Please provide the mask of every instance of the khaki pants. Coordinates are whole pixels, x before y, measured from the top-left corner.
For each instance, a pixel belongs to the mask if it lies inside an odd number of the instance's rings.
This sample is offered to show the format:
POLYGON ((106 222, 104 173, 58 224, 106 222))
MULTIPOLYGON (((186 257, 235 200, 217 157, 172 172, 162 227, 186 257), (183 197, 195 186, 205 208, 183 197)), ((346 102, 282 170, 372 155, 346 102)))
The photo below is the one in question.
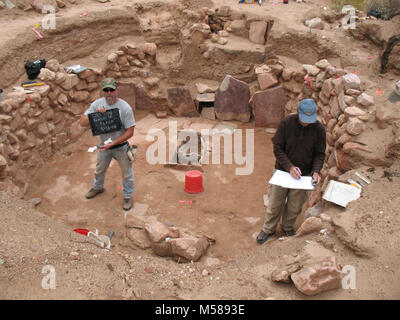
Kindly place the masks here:
POLYGON ((308 196, 308 191, 300 189, 289 189, 274 185, 270 185, 268 196, 269 201, 266 215, 263 226, 263 231, 268 234, 275 233, 277 225, 282 216, 282 222, 281 224, 282 230, 287 231, 293 230, 294 225, 297 217, 301 212, 304 204, 308 196))

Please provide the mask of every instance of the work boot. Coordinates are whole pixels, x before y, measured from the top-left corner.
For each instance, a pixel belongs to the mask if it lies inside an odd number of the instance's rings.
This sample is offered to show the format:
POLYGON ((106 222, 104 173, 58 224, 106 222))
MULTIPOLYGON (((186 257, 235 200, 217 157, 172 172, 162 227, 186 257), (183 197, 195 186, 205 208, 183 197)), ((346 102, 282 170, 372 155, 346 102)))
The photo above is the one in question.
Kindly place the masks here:
POLYGON ((273 235, 275 234, 273 233, 268 233, 270 234, 265 233, 262 229, 261 231, 257 237, 256 240, 259 244, 263 244, 264 243, 273 235))
POLYGON ((284 236, 289 237, 293 236, 297 233, 293 230, 291 230, 287 231, 283 230, 282 229, 284 236))
POLYGON ((106 190, 103 188, 101 189, 97 189, 97 190, 93 188, 91 188, 88 193, 87 193, 85 197, 88 199, 89 199, 93 198, 97 196, 97 194, 103 193, 106 190))
POLYGON ((127 211, 131 209, 133 205, 132 199, 131 198, 129 199, 124 199, 124 203, 123 208, 126 212, 127 211))

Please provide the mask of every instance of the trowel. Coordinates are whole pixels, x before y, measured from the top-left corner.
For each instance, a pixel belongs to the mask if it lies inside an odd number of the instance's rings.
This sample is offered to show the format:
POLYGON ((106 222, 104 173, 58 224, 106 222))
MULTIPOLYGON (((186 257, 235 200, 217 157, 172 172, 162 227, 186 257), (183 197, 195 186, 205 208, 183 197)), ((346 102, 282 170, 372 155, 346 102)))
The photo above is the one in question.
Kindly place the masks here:
POLYGON ((75 232, 79 233, 88 237, 94 241, 96 245, 97 245, 102 248, 109 249, 111 248, 111 239, 115 233, 112 230, 109 235, 109 236, 104 235, 100 235, 98 234, 98 230, 97 228, 95 233, 90 231, 87 229, 74 229, 75 232))

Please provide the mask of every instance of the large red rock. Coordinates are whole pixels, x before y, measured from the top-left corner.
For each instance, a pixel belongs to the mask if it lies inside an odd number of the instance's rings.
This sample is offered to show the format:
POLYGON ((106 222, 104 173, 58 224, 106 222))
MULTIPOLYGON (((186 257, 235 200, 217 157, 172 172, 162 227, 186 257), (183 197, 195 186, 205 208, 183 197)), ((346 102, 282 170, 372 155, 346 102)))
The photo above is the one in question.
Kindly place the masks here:
POLYGON ((158 221, 153 221, 151 222, 147 222, 144 227, 145 227, 145 230, 151 241, 157 243, 162 241, 166 238, 169 237, 174 238, 179 237, 179 231, 176 229, 172 229, 167 226, 164 224, 158 221))
POLYGON ((267 29, 268 25, 266 21, 255 21, 250 23, 249 34, 249 40, 252 42, 264 45, 265 43, 265 36, 267 29))
POLYGON ((323 226, 321 219, 317 217, 309 217, 304 221, 300 227, 296 232, 296 237, 307 234, 317 231, 319 231, 323 226))
POLYGON ((215 98, 214 108, 216 113, 217 118, 221 120, 238 120, 244 122, 248 122, 250 119, 251 111, 249 102, 250 96, 250 90, 248 86, 245 82, 238 80, 229 75, 227 75, 221 84, 219 88, 216 93, 215 98))
POLYGON ((256 92, 253 96, 251 102, 253 109, 255 120, 256 125, 260 126, 264 126, 273 127, 277 128, 281 119, 283 119, 285 115, 285 106, 288 101, 288 97, 286 96, 285 91, 281 85, 279 86, 262 91, 256 92))
POLYGON ((168 100, 168 104, 170 108, 176 116, 192 117, 196 117, 200 115, 199 114, 195 106, 195 104, 192 98, 188 87, 176 87, 167 89, 168 100))
POLYGON ((336 289, 341 287, 342 275, 336 263, 336 258, 332 256, 310 266, 302 268, 300 271, 291 274, 291 278, 295 285, 297 289, 301 292, 306 295, 315 295, 321 292, 329 290, 336 289))
POLYGON ((274 75, 269 73, 260 73, 262 74, 258 74, 257 77, 260 87, 261 90, 264 90, 274 86, 278 83, 278 81, 274 75))
POLYGON ((198 238, 194 237, 185 237, 183 238, 172 239, 168 241, 173 255, 176 259, 180 259, 184 261, 197 261, 206 251, 209 245, 208 241, 206 237, 202 237, 198 238))

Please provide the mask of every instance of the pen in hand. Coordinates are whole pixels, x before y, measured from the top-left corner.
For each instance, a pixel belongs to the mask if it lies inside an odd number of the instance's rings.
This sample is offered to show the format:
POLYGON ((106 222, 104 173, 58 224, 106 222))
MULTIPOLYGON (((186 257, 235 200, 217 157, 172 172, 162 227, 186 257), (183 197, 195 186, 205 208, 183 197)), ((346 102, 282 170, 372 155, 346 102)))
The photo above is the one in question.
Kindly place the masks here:
POLYGON ((290 170, 290 174, 291 174, 293 178, 298 179, 302 178, 301 177, 301 172, 299 168, 297 167, 292 166, 290 170))

